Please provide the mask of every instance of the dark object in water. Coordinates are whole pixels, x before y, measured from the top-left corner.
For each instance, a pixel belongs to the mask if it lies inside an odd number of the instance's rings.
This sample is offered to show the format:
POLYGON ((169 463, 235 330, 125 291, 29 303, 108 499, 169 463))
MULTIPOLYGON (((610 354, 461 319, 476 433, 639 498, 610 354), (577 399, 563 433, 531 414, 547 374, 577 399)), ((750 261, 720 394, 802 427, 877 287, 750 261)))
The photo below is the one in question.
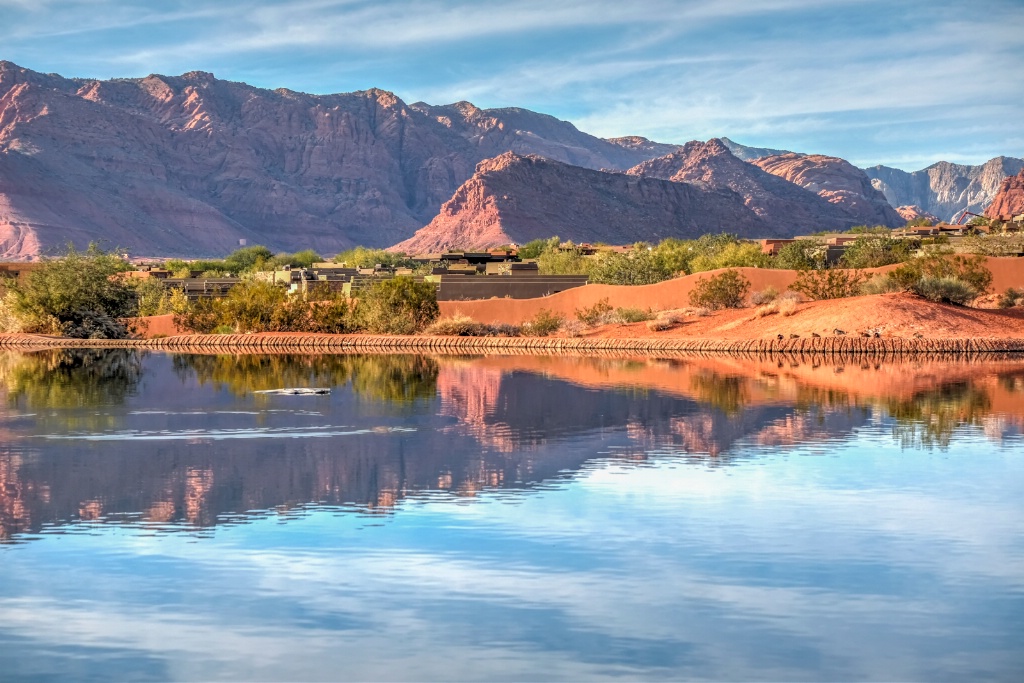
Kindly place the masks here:
POLYGON ((260 390, 253 392, 259 394, 290 395, 326 395, 331 393, 331 388, 284 388, 280 389, 260 390))

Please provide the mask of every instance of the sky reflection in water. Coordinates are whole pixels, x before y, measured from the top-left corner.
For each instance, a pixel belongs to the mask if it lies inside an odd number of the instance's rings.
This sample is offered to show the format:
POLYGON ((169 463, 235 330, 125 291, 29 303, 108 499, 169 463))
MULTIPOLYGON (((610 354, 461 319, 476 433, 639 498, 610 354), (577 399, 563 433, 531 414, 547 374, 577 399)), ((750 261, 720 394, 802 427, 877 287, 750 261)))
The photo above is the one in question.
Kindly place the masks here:
POLYGON ((64 352, 0 357, 0 616, 0 658, 5 680, 288 680, 757 679, 1013 680, 1024 668, 1024 543, 1019 532, 1024 522, 1024 362, 817 365, 800 360, 671 359, 186 356, 64 352), (264 396, 251 392, 285 386, 334 386, 331 396, 264 396))

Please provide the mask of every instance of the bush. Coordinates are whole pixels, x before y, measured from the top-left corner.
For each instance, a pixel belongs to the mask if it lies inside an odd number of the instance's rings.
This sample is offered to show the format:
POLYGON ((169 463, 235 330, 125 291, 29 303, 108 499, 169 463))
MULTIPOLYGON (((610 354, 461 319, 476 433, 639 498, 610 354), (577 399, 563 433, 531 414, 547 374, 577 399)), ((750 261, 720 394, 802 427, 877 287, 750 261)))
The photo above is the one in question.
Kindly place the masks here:
POLYGON ((911 291, 931 301, 961 305, 966 305, 975 299, 979 292, 968 283, 956 278, 946 277, 923 277, 912 285, 911 291))
POLYGON ((463 314, 457 313, 451 317, 439 319, 428 326, 426 330, 428 334, 443 336, 486 336, 488 332, 488 326, 476 321, 472 318, 463 314))
POLYGON ((985 258, 977 255, 955 255, 938 253, 917 257, 907 262, 890 272, 889 276, 903 288, 911 291, 922 278, 941 279, 951 278, 966 283, 980 295, 985 293, 991 285, 992 275, 985 265, 985 258))
POLYGON ((875 268, 905 261, 910 257, 911 243, 906 240, 892 238, 887 234, 870 234, 858 238, 847 245, 840 260, 842 267, 850 269, 875 268))
POLYGON ((397 277, 376 282, 362 291, 359 295, 355 316, 358 326, 370 332, 378 334, 412 334, 429 324, 439 316, 435 285, 430 283, 414 281, 411 277, 397 277))
POLYGON ((615 310, 613 318, 622 324, 627 324, 651 320, 655 317, 654 313, 649 309, 630 308, 620 307, 615 310))
POLYGON ((742 308, 744 298, 750 286, 749 281, 736 271, 730 269, 709 278, 700 278, 694 288, 689 295, 690 304, 695 307, 701 307, 713 310, 724 308, 742 308))
POLYGON ((802 271, 824 269, 826 265, 827 247, 823 241, 814 239, 800 239, 782 246, 772 261, 771 268, 802 271))
POLYGON ((801 271, 791 288, 812 300, 821 300, 851 297, 860 294, 860 285, 864 278, 860 272, 835 269, 826 270, 807 270, 801 271))
POLYGON ((646 244, 637 244, 627 253, 603 252, 599 254, 590 269, 591 280, 596 283, 624 285, 636 285, 651 284, 667 280, 673 276, 673 271, 667 268, 646 244))
POLYGON ((64 256, 43 263, 41 267, 31 272, 25 283, 12 283, 10 287, 13 297, 12 311, 23 331, 60 334, 82 338, 126 338, 130 333, 128 326, 119 320, 135 315, 137 307, 134 287, 116 275, 130 269, 126 261, 91 244, 85 252, 79 252, 70 244, 64 256))
POLYGON ((673 325, 673 323, 667 319, 661 318, 647 321, 647 328, 651 331, 664 331, 670 329, 673 325))
POLYGON ((797 309, 798 301, 793 298, 783 298, 778 301, 778 311, 780 315, 788 317, 794 314, 797 309))
POLYGON ((613 310, 607 298, 603 298, 590 307, 581 308, 575 311, 575 315, 578 321, 591 326, 604 323, 606 316, 613 310))
POLYGON ((1007 289, 1003 295, 999 299, 998 304, 999 308, 1010 308, 1024 305, 1024 289, 1016 289, 1011 287, 1007 289))
POLYGON ((778 313, 779 311, 780 302, 776 301, 772 301, 772 302, 758 306, 755 310, 754 317, 759 318, 778 313))
POLYGON ((530 336, 548 336, 558 331, 564 321, 563 317, 546 309, 541 309, 530 322, 523 326, 522 331, 530 336))
POLYGON ((768 304, 776 300, 779 295, 778 291, 774 286, 769 286, 762 290, 751 294, 751 304, 757 306, 768 304))
POLYGON ((880 274, 875 276, 861 285, 861 293, 867 295, 875 295, 902 291, 903 287, 892 278, 887 275, 880 274))

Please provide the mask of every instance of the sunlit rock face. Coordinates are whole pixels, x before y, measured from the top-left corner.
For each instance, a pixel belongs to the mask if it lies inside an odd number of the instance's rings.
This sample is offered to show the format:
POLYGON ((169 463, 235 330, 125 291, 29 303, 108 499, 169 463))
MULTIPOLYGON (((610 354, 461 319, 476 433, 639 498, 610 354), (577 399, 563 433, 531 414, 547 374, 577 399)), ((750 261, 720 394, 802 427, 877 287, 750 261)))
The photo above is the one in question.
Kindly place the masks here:
POLYGON ((705 189, 729 189, 740 195, 745 203, 765 224, 766 236, 784 236, 821 230, 844 229, 861 224, 899 225, 904 223, 881 195, 872 188, 866 176, 847 162, 837 158, 789 153, 779 156, 770 156, 748 163, 735 156, 721 139, 712 139, 706 142, 692 141, 671 154, 643 162, 629 170, 628 174, 690 183, 705 189))
POLYGON ((480 163, 475 173, 441 209, 434 221, 394 248, 415 254, 452 248, 483 248, 556 236, 566 240, 618 244, 659 240, 669 237, 697 237, 704 233, 724 230, 750 236, 758 235, 769 228, 756 214, 743 205, 743 199, 728 189, 701 189, 690 184, 595 171, 538 157, 507 153, 480 163))
POLYGON ((986 216, 993 218, 1018 216, 1024 212, 1024 168, 1018 175, 1005 178, 993 200, 985 212, 986 216))
POLYGON ((865 170, 875 188, 882 192, 892 206, 915 205, 947 222, 964 210, 980 214, 993 201, 1004 179, 1020 172, 1024 166, 1024 160, 1011 157, 996 157, 981 165, 976 166, 939 162, 922 170, 911 173, 884 166, 875 166, 865 170))

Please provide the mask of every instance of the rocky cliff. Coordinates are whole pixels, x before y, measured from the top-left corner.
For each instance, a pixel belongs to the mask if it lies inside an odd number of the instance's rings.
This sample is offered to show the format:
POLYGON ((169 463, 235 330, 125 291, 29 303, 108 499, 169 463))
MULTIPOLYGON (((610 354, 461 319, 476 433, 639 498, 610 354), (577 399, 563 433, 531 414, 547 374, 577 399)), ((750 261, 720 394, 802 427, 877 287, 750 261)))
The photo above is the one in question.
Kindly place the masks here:
POLYGON ((911 173, 886 166, 875 166, 865 170, 875 188, 881 191, 892 206, 916 205, 928 212, 948 221, 964 210, 979 214, 991 203, 1004 179, 1020 172, 1024 165, 1024 160, 1011 157, 998 157, 976 166, 939 162, 922 170, 911 173))
POLYGON ((1005 178, 1001 184, 992 202, 986 210, 984 215, 993 218, 1001 218, 1005 220, 1011 217, 1024 214, 1024 168, 1017 175, 1005 178))
POLYGON ((906 223, 886 200, 882 193, 873 187, 870 179, 864 172, 843 159, 823 155, 786 153, 757 159, 750 162, 766 171, 813 192, 829 202, 840 206, 845 212, 865 225, 885 225, 892 228, 906 223))
POLYGON ((480 163, 472 177, 445 203, 437 217, 410 239, 394 246, 396 250, 418 253, 455 248, 477 249, 511 243, 522 243, 555 235, 578 242, 605 242, 614 244, 659 240, 670 237, 696 237, 706 232, 727 231, 753 237, 772 233, 772 228, 743 204, 743 198, 727 188, 699 188, 690 184, 580 168, 540 157, 507 153, 480 163))
POLYGON ((729 150, 733 155, 745 161, 752 161, 763 157, 790 154, 789 150, 781 150, 777 149, 747 146, 733 141, 725 136, 719 139, 729 150))
MULTIPOLYGON (((730 189, 743 197, 745 204, 763 220, 773 236, 798 234, 824 230, 838 230, 869 222, 879 213, 871 202, 861 201, 855 205, 846 201, 831 201, 812 190, 816 185, 808 179, 816 174, 793 172, 782 178, 751 163, 745 162, 733 155, 722 140, 713 139, 705 143, 697 141, 688 143, 674 153, 644 162, 629 170, 628 174, 691 183, 706 189, 730 189), (791 181, 790 177, 809 186, 806 190, 797 182, 791 181)), ((793 157, 799 161, 785 167, 792 169, 817 169, 821 166, 814 162, 802 163, 803 157, 789 154, 784 157, 768 157, 774 159, 793 157)), ((889 206, 891 214, 885 224, 899 225, 903 223, 889 206)), ((824 180, 825 173, 820 173, 816 177, 824 180)))
POLYGON ((221 80, 206 72, 103 81, 44 75, 0 61, 0 258, 25 258, 72 241, 82 247, 93 239, 137 253, 192 256, 225 254, 243 239, 286 251, 310 247, 328 253, 358 244, 385 246, 407 238, 434 217, 443 202, 471 175, 477 162, 510 148, 594 167, 628 168, 649 154, 590 136, 555 118, 519 109, 480 110, 465 102, 443 107, 411 106, 382 89, 318 97, 282 89, 272 91, 221 80))

